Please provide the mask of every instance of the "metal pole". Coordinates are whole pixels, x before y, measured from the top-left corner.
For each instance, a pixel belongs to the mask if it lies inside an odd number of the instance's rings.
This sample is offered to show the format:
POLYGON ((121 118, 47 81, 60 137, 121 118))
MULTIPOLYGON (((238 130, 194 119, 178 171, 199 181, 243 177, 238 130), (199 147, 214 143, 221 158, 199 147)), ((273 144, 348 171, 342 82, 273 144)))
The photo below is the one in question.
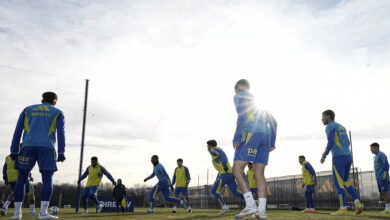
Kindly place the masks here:
POLYGON ((356 187, 355 172, 354 161, 353 157, 353 153, 352 140, 351 131, 349 131, 350 144, 351 148, 352 165, 353 173, 353 177, 354 187, 356 191, 356 187))
POLYGON ((208 190, 209 184, 209 169, 207 169, 207 182, 206 193, 204 194, 208 195, 208 191, 210 190, 208 190))
MULTIPOLYGON (((82 170, 83 159, 84 147, 85 135, 86 119, 87 107, 88 91, 89 81, 90 80, 86 79, 85 90, 84 108, 83 121, 82 129, 81 146, 80 157, 79 172, 78 179, 80 179, 82 170)), ((80 199, 81 185, 82 184, 78 183, 77 193, 76 200, 76 212, 77 214, 79 209, 80 203, 80 199)))

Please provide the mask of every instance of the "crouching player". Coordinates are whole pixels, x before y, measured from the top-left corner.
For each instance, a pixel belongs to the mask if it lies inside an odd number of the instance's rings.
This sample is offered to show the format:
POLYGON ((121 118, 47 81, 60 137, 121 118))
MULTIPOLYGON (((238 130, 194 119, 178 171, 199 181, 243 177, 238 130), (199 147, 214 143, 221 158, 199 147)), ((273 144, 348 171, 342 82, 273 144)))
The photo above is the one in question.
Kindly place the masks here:
POLYGON ((316 175, 314 170, 310 163, 309 162, 305 160, 305 156, 301 155, 303 156, 299 156, 299 163, 301 164, 302 168, 302 174, 304 183, 302 184, 302 188, 306 187, 305 191, 305 195, 307 204, 306 210, 305 208, 303 212, 308 213, 313 213, 315 212, 313 195, 314 191, 314 186, 317 185, 316 175))
MULTIPOLYGON (((14 168, 14 163, 15 163, 10 156, 6 156, 6 161, 3 167, 3 181, 4 179, 6 185, 10 185, 12 191, 10 195, 8 196, 6 201, 0 211, 1 215, 5 216, 9 205, 13 200, 13 196, 14 189, 18 175, 18 170, 14 168)), ((30 205, 30 211, 29 215, 36 215, 35 210, 35 202, 34 189, 32 183, 33 179, 30 172, 28 184, 25 188, 26 190, 26 194, 28 198, 28 201, 30 205)))
POLYGON ((388 195, 389 191, 389 164, 386 156, 383 152, 379 151, 379 144, 377 143, 373 143, 369 146, 371 147, 371 151, 374 155, 375 153, 374 164, 374 169, 379 191, 381 196, 385 199, 385 209, 382 213, 390 214, 390 196, 388 195))
POLYGON ((158 182, 152 189, 149 194, 150 206, 149 210, 144 214, 149 214, 153 213, 154 207, 155 198, 157 194, 161 191, 163 194, 165 200, 171 202, 175 203, 180 204, 184 207, 185 211, 187 208, 187 204, 185 200, 181 200, 177 198, 171 197, 170 196, 170 188, 173 192, 173 187, 171 183, 170 179, 163 166, 159 163, 159 159, 157 155, 153 155, 151 159, 151 161, 154 167, 153 172, 150 176, 144 179, 144 183, 145 182, 151 179, 155 176, 157 176, 158 180, 158 182))
POLYGON ((116 183, 114 179, 111 175, 112 174, 108 173, 106 169, 98 163, 98 158, 96 157, 92 157, 91 160, 91 164, 85 171, 78 181, 78 183, 79 183, 88 176, 87 183, 82 194, 82 198, 84 211, 83 214, 88 214, 88 197, 92 199, 95 203, 97 207, 97 213, 101 212, 103 205, 99 203, 99 201, 97 197, 97 191, 103 176, 103 174, 107 176, 114 186, 116 183))

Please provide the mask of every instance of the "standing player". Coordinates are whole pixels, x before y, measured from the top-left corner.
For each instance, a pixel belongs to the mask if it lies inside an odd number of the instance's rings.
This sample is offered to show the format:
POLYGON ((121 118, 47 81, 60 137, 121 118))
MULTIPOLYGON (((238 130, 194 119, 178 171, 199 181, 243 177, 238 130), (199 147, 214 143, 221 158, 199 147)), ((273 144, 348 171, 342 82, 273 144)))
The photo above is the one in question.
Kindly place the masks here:
POLYGON ((257 186, 257 184, 253 170, 253 165, 250 161, 248 164, 247 179, 248 177, 248 179, 250 191, 251 191, 254 198, 256 198, 258 193, 257 186))
POLYGON ((217 142, 214 140, 208 140, 207 143, 208 150, 211 155, 214 168, 219 172, 217 176, 216 180, 211 190, 211 192, 220 204, 221 208, 219 215, 222 215, 229 211, 229 209, 222 196, 220 192, 223 186, 227 185, 234 196, 241 198, 243 198, 242 194, 237 187, 234 176, 232 173, 232 169, 225 153, 221 148, 217 147, 217 142))
POLYGON ((97 192, 99 188, 100 183, 104 174, 105 176, 109 178, 113 185, 117 185, 114 179, 108 171, 102 166, 98 163, 98 158, 94 156, 94 157, 91 158, 91 164, 85 171, 78 181, 78 183, 79 183, 88 176, 86 187, 84 188, 82 196, 84 210, 83 214, 88 214, 88 197, 92 199, 95 203, 98 209, 97 210, 98 213, 102 211, 103 205, 99 203, 99 201, 97 197, 97 192))
POLYGON ((308 213, 315 213, 314 202, 314 200, 312 194, 315 192, 314 187, 317 183, 316 174, 313 168, 309 162, 305 160, 305 156, 301 155, 300 157, 299 155, 299 163, 301 164, 302 168, 302 173, 304 184, 303 182, 302 187, 303 189, 306 185, 305 194, 307 205, 306 210, 305 208, 303 212, 308 213))
POLYGON ((42 176, 41 209, 38 219, 57 219, 58 217, 48 214, 47 210, 53 190, 53 174, 57 169, 56 162, 62 162, 66 159, 64 155, 65 149, 64 116, 61 110, 54 107, 58 99, 57 95, 52 92, 45 92, 42 96, 42 104, 38 104, 26 107, 20 115, 14 134, 10 151, 12 160, 15 160, 15 166, 18 170, 18 178, 15 185, 14 196, 15 213, 12 219, 22 219, 22 201, 24 197, 25 190, 25 186, 28 181, 29 174, 37 161, 42 176), (58 157, 55 150, 56 136, 56 130, 58 141, 58 157), (23 138, 22 147, 19 153, 19 144, 23 132, 23 138))
POLYGON ((185 211, 187 209, 187 205, 185 200, 181 200, 177 198, 170 197, 170 192, 169 187, 173 192, 173 187, 171 183, 170 179, 163 166, 159 163, 159 159, 157 155, 153 155, 151 158, 151 161, 154 167, 153 172, 150 176, 144 179, 144 182, 148 181, 148 180, 154 178, 152 177, 157 176, 158 180, 158 182, 152 189, 149 194, 150 206, 149 210, 145 212, 147 213, 145 214, 151 214, 153 213, 155 198, 157 194, 161 191, 163 194, 165 200, 173 203, 177 203, 180 204, 184 207, 185 211))
MULTIPOLYGON (((190 201, 188 195, 188 183, 189 185, 191 179, 189 171, 187 167, 183 166, 183 161, 180 157, 177 161, 177 163, 178 167, 176 168, 173 176, 172 185, 176 185, 174 193, 177 199, 180 194, 181 193, 186 199, 189 212, 190 213, 192 213, 190 201)), ((176 213, 176 208, 177 210, 176 204, 174 204, 173 213, 176 213)))
POLYGON ((240 188, 243 193, 246 204, 246 207, 234 217, 238 219, 257 213, 254 218, 267 219, 266 208, 267 185, 264 173, 266 165, 268 164, 269 152, 275 149, 275 145, 277 125, 276 121, 271 114, 263 110, 258 109, 255 105, 254 98, 249 92, 250 86, 248 80, 242 79, 236 83, 234 101, 237 113, 238 113, 237 125, 233 141, 233 146, 235 150, 235 154, 233 168, 234 175, 240 188), (257 209, 253 196, 244 179, 244 170, 248 163, 249 162, 253 162, 254 173, 257 183, 259 206, 257 209))
MULTIPOLYGON (((7 210, 10 203, 13 201, 14 197, 14 189, 18 175, 18 170, 14 168, 14 162, 9 154, 6 158, 6 159, 5 163, 3 167, 3 181, 4 179, 6 185, 10 185, 12 191, 10 195, 8 196, 6 201, 0 211, 1 215, 6 215, 7 210)), ((35 202, 34 189, 32 183, 33 179, 30 172, 28 184, 25 189, 26 189, 26 192, 30 206, 30 211, 29 215, 36 215, 35 210, 35 202)))
POLYGON ((371 151, 374 155, 375 153, 374 164, 375 176, 376 176, 378 187, 380 194, 385 200, 385 204, 386 206, 385 210, 383 212, 387 214, 390 214, 390 196, 388 195, 389 189, 389 164, 386 156, 383 152, 379 151, 379 144, 377 143, 373 143, 369 146, 371 147, 371 151))
POLYGON ((332 161, 334 183, 338 193, 340 205, 340 209, 330 215, 342 215, 348 213, 346 206, 346 195, 345 188, 350 195, 354 198, 355 210, 355 214, 357 215, 361 213, 363 207, 353 186, 348 182, 350 170, 352 162, 351 151, 350 153, 349 144, 350 144, 346 130, 343 126, 339 124, 334 121, 335 117, 335 113, 331 110, 327 110, 322 113, 322 121, 325 126, 326 124, 326 133, 328 142, 325 151, 322 156, 321 163, 324 163, 327 155, 332 151, 333 160, 332 161))

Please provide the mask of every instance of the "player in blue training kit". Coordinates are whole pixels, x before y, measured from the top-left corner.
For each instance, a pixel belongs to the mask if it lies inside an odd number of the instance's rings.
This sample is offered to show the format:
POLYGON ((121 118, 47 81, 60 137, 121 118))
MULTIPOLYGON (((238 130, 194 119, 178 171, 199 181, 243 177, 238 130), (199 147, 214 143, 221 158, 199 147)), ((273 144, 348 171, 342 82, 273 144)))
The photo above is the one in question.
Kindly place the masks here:
POLYGON ((233 168, 234 175, 243 194, 246 203, 246 207, 241 212, 234 217, 238 219, 254 214, 254 217, 260 219, 267 219, 266 208, 267 185, 264 174, 265 168, 268 163, 269 152, 275 149, 277 125, 276 121, 270 113, 264 110, 257 108, 254 101, 254 97, 249 92, 250 86, 248 80, 242 79, 235 84, 235 91, 234 102, 238 116, 237 121, 237 125, 233 141, 233 146, 235 149, 233 168), (257 209, 253 196, 244 179, 244 170, 248 163, 249 162, 253 162, 254 175, 256 179, 258 192, 259 206, 257 209))
MULTIPOLYGON (((172 185, 176 185, 175 189, 174 194, 177 199, 180 194, 181 193, 186 199, 189 212, 190 213, 192 213, 190 201, 188 195, 188 183, 189 185, 191 179, 189 171, 187 167, 183 165, 183 159, 179 158, 177 162, 178 167, 175 170, 172 181, 172 185)), ((177 208, 175 203, 172 213, 176 213, 177 208)))
POLYGON ((325 126, 326 124, 326 133, 328 142, 325 151, 322 156, 321 163, 324 163, 326 157, 331 150, 333 158, 332 163, 334 182, 339 198, 340 206, 339 210, 330 215, 342 215, 348 213, 346 206, 346 194, 345 189, 354 198, 355 210, 356 215, 361 213, 363 207, 353 186, 348 182, 352 160, 351 153, 349 147, 350 143, 348 137, 346 129, 341 125, 334 121, 335 115, 332 110, 327 110, 322 113, 322 121, 325 126))
POLYGON ((22 219, 22 201, 24 197, 25 189, 30 172, 37 161, 42 178, 41 203, 41 210, 38 219, 57 219, 58 217, 48 214, 47 210, 53 190, 53 175, 57 168, 56 162, 62 162, 66 159, 64 155, 65 149, 64 116, 61 110, 54 107, 58 99, 57 95, 52 92, 45 92, 42 96, 42 104, 33 105, 25 108, 20 115, 13 137, 12 144, 10 149, 11 153, 11 157, 15 162, 15 168, 18 169, 18 178, 15 187, 14 198, 15 212, 12 219, 22 219), (58 156, 55 149, 56 137, 56 131, 58 140, 58 156), (22 149, 19 152, 19 145, 22 134, 23 133, 22 149))
POLYGON ((104 174, 105 176, 109 178, 113 185, 117 185, 114 179, 108 171, 102 166, 98 163, 98 158, 96 157, 92 157, 91 160, 91 164, 85 171, 78 181, 78 183, 79 183, 88 176, 86 187, 84 189, 82 195, 83 206, 84 210, 83 214, 88 214, 88 208, 87 210, 88 202, 88 197, 92 199, 95 203, 97 207, 97 212, 100 213, 103 207, 103 206, 99 201, 97 197, 97 192, 99 188, 100 183, 104 174))
POLYGON ((221 148, 217 147, 217 142, 214 140, 207 141, 207 146, 208 150, 211 155, 214 168, 219 172, 215 182, 211 190, 211 192, 220 204, 222 209, 220 210, 219 215, 225 214, 229 209, 221 194, 221 190, 223 186, 227 185, 234 196, 241 198, 243 198, 242 194, 238 188, 229 162, 227 157, 225 153, 221 148))
POLYGON ((377 181, 378 189, 380 193, 380 195, 384 198, 385 202, 385 209, 382 213, 389 214, 390 214, 390 206, 389 185, 390 185, 389 178, 389 164, 387 158, 387 157, 384 153, 379 150, 379 144, 377 143, 373 143, 369 146, 371 147, 371 151, 374 155, 375 153, 374 164, 374 168, 375 174, 377 181))
POLYGON ((171 183, 170 179, 163 166, 159 163, 159 159, 157 155, 153 155, 151 159, 151 161, 154 167, 153 172, 150 176, 144 179, 144 183, 145 182, 151 179, 155 176, 158 178, 158 182, 152 189, 149 194, 150 207, 148 211, 147 210, 145 214, 149 214, 153 213, 155 198, 157 194, 161 191, 163 194, 165 200, 170 202, 175 203, 181 204, 184 208, 186 211, 187 207, 187 204, 185 200, 181 200, 177 198, 171 197, 170 196, 170 187, 173 192, 173 187, 171 183))
POLYGON ((314 202, 314 200, 312 194, 315 192, 314 187, 317 183, 317 179, 316 174, 313 168, 309 162, 305 160, 305 156, 301 155, 300 157, 299 155, 299 163, 301 164, 302 168, 302 174, 304 183, 302 184, 302 188, 306 187, 305 192, 305 194, 307 205, 306 209, 302 212, 309 213, 315 213, 314 202))

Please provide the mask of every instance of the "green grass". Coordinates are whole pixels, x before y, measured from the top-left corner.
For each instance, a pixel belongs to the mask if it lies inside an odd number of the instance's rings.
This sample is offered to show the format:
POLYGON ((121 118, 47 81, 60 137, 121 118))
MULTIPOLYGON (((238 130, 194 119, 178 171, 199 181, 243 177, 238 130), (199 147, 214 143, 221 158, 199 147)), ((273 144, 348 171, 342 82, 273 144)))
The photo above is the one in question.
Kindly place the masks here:
MULTIPOLYGON (((196 220, 205 219, 219 220, 220 219, 234 219, 234 215, 241 211, 237 209, 229 210, 231 211, 223 216, 218 216, 217 214, 219 210, 213 209, 194 209, 192 214, 187 213, 182 209, 178 209, 178 213, 171 213, 172 210, 168 208, 156 208, 154 214, 147 215, 143 213, 148 209, 140 208, 135 209, 135 213, 118 214, 114 213, 99 213, 101 214, 92 213, 93 208, 90 208, 91 213, 87 215, 75 214, 73 209, 60 209, 59 217, 61 219, 92 220, 129 219, 173 219, 177 220, 192 219, 196 220)), ((295 219, 330 219, 334 220, 339 219, 354 219, 358 220, 369 219, 390 219, 390 215, 382 214, 381 211, 364 211, 360 216, 354 216, 354 212, 350 211, 349 215, 343 216, 332 216, 328 215, 333 211, 325 211, 321 210, 314 214, 310 214, 287 210, 268 210, 268 219, 274 220, 284 219, 288 220, 295 219)), ((0 215, 0 219, 10 219, 13 213, 13 209, 10 209, 6 217, 0 215)), ((32 219, 37 219, 37 217, 25 215, 22 218, 27 220, 32 219)), ((24 213, 28 213, 28 209, 24 209, 24 213)), ((246 219, 252 219, 250 216, 246 219)))

